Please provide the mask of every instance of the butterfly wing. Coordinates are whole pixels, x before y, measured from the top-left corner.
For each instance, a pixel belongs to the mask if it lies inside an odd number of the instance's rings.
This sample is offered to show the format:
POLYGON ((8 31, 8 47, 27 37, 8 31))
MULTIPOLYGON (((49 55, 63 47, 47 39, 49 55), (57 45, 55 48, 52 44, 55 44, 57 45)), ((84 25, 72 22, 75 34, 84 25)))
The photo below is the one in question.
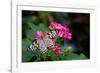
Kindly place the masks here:
POLYGON ((42 39, 38 39, 39 45, 39 50, 43 53, 45 53, 48 49, 47 50, 47 45, 46 45, 44 40, 42 39))
POLYGON ((36 51, 34 50, 38 49, 38 44, 36 39, 34 40, 33 40, 32 44, 28 47, 28 51, 36 51))
POLYGON ((56 38, 57 36, 57 31, 56 30, 52 30, 49 34, 50 38, 53 39, 51 38, 56 38))
POLYGON ((51 38, 48 37, 51 35, 46 35, 43 39, 45 44, 47 47, 48 48, 53 48, 54 44, 53 46, 54 42, 51 38))

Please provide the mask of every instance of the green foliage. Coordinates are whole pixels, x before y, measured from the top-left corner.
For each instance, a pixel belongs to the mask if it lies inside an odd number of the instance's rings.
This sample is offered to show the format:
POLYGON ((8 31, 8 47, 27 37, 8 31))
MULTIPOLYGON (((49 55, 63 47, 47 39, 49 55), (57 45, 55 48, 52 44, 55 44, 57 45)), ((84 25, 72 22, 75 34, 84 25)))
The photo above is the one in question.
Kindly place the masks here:
POLYGON ((79 60, 88 59, 82 54, 78 55, 78 54, 73 53, 69 53, 66 58, 65 56, 64 59, 65 60, 79 60))
POLYGON ((79 54, 72 53, 70 49, 66 48, 67 49, 63 49, 59 55, 56 55, 55 53, 55 49, 53 49, 45 53, 42 53, 39 51, 30 52, 24 51, 23 55, 24 57, 23 58, 23 62, 35 61, 33 62, 37 61, 35 62, 46 61, 54 61, 67 60, 76 60, 87 59, 83 54, 77 55, 79 54), (33 59, 34 58, 36 59, 33 59))
POLYGON ((23 39, 22 42, 22 60, 23 62, 27 62, 32 58, 33 54, 33 53, 27 51, 28 46, 31 44, 31 41, 27 39, 23 39))
POLYGON ((22 51, 27 51, 28 46, 32 43, 29 39, 23 39, 22 42, 22 51))
POLYGON ((34 37, 35 39, 34 32, 31 30, 27 30, 26 33, 26 37, 31 40, 33 40, 34 37))

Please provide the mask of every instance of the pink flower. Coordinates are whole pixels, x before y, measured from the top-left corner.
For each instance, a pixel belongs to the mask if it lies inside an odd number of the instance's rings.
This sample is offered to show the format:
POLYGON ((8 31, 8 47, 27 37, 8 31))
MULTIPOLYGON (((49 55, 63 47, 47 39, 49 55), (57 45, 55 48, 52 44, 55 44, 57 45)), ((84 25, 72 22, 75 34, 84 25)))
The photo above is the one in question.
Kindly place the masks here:
POLYGON ((63 37, 70 40, 72 37, 72 33, 71 35, 70 30, 68 26, 64 26, 56 22, 51 22, 50 25, 50 27, 57 30, 58 31, 58 35, 59 37, 63 37))
POLYGON ((35 37, 38 38, 38 39, 43 37, 43 33, 41 31, 37 31, 36 33, 35 31, 35 37))
POLYGON ((66 33, 65 35, 64 33, 64 38, 71 40, 72 36, 72 34, 70 33, 66 33))
POLYGON ((62 25, 56 22, 51 22, 50 24, 50 28, 51 27, 55 29, 60 29, 61 26, 62 25))
POLYGON ((58 35, 59 37, 63 37, 64 32, 60 30, 59 32, 58 30, 58 35))
POLYGON ((71 32, 70 34, 70 29, 67 27, 61 26, 58 32, 58 36, 60 37, 64 37, 66 39, 71 40, 72 36, 71 32))
POLYGON ((61 51, 60 46, 59 48, 59 44, 54 44, 55 50, 56 55, 59 55, 61 51))
POLYGON ((65 32, 68 33, 70 32, 70 28, 67 26, 65 26, 65 32))
POLYGON ((62 25, 58 31, 58 35, 59 37, 63 37, 64 35, 67 31, 67 29, 63 26, 62 25))
POLYGON ((72 34, 70 33, 69 32, 67 38, 70 40, 72 38, 72 34))
POLYGON ((68 33, 64 34, 64 38, 68 39, 66 38, 68 38, 68 34, 66 34, 68 33))

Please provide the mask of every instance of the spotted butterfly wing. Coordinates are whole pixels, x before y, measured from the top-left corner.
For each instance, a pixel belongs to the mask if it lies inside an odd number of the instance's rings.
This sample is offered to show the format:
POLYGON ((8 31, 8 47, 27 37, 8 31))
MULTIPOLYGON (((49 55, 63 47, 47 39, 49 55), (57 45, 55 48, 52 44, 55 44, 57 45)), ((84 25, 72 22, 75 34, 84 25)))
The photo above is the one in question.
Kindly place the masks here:
POLYGON ((28 47, 28 51, 36 51, 34 50, 38 49, 39 46, 36 39, 34 39, 31 45, 28 47))
POLYGON ((45 53, 47 50, 47 46, 44 41, 43 39, 37 39, 33 40, 32 44, 28 47, 28 51, 34 51, 38 50, 42 52, 43 53, 45 53))
POLYGON ((42 39, 37 39, 37 40, 39 44, 39 45, 38 49, 43 53, 45 53, 48 49, 47 50, 47 45, 46 45, 44 40, 42 39))
POLYGON ((43 37, 43 40, 47 48, 53 48, 54 44, 53 46, 54 42, 50 37, 49 39, 49 35, 45 35, 47 36, 43 37))
POLYGON ((57 31, 55 30, 53 30, 49 32, 49 36, 52 40, 52 38, 56 38, 57 36, 57 31))

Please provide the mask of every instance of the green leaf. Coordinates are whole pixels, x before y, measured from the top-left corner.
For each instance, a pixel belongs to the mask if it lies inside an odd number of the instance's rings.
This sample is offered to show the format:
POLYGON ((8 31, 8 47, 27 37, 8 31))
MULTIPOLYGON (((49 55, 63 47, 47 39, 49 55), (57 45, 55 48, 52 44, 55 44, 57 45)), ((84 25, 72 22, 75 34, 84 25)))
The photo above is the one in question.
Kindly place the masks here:
POLYGON ((30 46, 31 42, 31 41, 27 39, 23 39, 22 42, 22 62, 27 62, 32 58, 33 54, 32 52, 27 51, 28 46, 30 46))
POLYGON ((28 47, 31 43, 31 41, 27 39, 23 39, 22 42, 22 50, 26 51, 28 47))
POLYGON ((33 57, 33 53, 32 52, 24 51, 22 53, 22 62, 29 62, 29 60, 33 57))
POLYGON ((28 22, 27 24, 28 24, 31 29, 31 30, 35 31, 36 27, 36 25, 32 23, 28 22))
POLYGON ((27 38, 31 40, 31 41, 35 38, 34 33, 32 30, 27 30, 26 33, 27 38))
POLYGON ((79 55, 74 53, 70 53, 65 57, 64 58, 64 59, 69 60, 80 60, 87 59, 83 54, 79 55))
POLYGON ((48 27, 44 24, 40 23, 38 27, 41 31, 49 31, 48 27))

